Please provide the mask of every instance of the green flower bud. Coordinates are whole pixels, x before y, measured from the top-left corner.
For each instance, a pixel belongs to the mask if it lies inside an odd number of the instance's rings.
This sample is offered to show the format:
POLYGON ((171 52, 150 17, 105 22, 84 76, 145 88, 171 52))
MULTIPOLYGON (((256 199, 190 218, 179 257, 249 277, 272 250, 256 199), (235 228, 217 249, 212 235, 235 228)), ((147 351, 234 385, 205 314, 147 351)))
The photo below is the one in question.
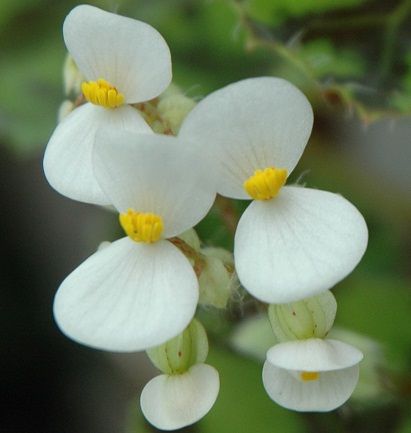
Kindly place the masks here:
POLYGON ((233 286, 233 280, 234 264, 233 257, 231 253, 221 248, 205 248, 200 251, 205 257, 205 263, 199 278, 200 294, 199 304, 208 305, 218 308, 225 308, 232 292, 233 286))
POLYGON ((181 374, 187 371, 194 365, 205 361, 208 353, 208 342, 206 332, 199 320, 193 319, 189 326, 178 336, 161 345, 151 349, 147 350, 147 354, 154 365, 165 374, 171 375, 176 374, 181 374))
POLYGON ((183 121, 187 115, 193 108, 197 103, 180 92, 180 94, 172 94, 161 97, 157 107, 159 115, 163 122, 166 128, 170 130, 176 136, 178 132, 183 121))
POLYGON ((329 290, 318 295, 296 302, 284 304, 272 304, 269 306, 268 313, 273 331, 277 339, 281 342, 290 340, 314 338, 323 338, 327 335, 333 324, 335 318, 337 306, 336 301, 333 295, 329 290))
POLYGON ((177 236, 185 242, 192 248, 196 251, 198 252, 200 251, 200 247, 201 245, 200 240, 195 230, 194 229, 190 229, 177 236))

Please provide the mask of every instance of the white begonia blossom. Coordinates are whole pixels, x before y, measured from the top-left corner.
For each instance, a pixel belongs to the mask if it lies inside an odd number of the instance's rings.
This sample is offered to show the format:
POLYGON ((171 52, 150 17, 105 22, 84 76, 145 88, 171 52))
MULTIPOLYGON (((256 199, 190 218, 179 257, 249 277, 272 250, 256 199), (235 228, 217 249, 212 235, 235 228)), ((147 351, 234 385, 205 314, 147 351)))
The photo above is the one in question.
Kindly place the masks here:
POLYGON ((218 395, 220 383, 218 373, 215 368, 206 364, 200 363, 192 366, 189 370, 182 374, 171 375, 163 374, 152 379, 143 389, 140 400, 141 407, 145 417, 156 427, 163 430, 175 430, 195 423, 208 413, 214 404, 218 395))
POLYGON ((353 270, 363 255, 368 241, 368 231, 363 217, 355 207, 340 195, 298 186, 283 186, 300 158, 311 132, 313 121, 312 109, 306 97, 293 85, 282 79, 270 77, 261 77, 244 80, 227 86, 211 94, 197 104, 188 115, 180 130, 179 136, 192 140, 192 147, 199 153, 215 161, 219 171, 217 189, 221 195, 238 199, 254 199, 240 219, 235 236, 234 254, 237 273, 242 285, 256 298, 269 303, 285 303, 305 298, 329 289, 353 270))
POLYGON ((92 255, 63 281, 55 297, 54 314, 58 325, 65 334, 74 340, 92 347, 114 351, 132 351, 143 350, 163 343, 181 332, 188 324, 194 315, 199 295, 197 278, 189 261, 168 239, 181 233, 198 223, 207 213, 215 198, 215 189, 208 164, 187 151, 187 145, 174 137, 136 134, 126 131, 115 131, 109 129, 99 132, 95 148, 93 162, 96 177, 102 189, 120 214, 120 223, 128 236, 114 242, 92 255))
POLYGON ((206 330, 195 318, 186 329, 180 335, 158 347, 151 349, 147 353, 154 365, 164 373, 154 378, 147 383, 142 392, 140 402, 143 414, 151 424, 162 430, 175 430, 193 424, 203 417, 211 408, 216 400, 219 390, 219 376, 217 371, 212 367, 204 363, 208 353, 208 343, 206 330))
POLYGON ((104 11, 90 5, 81 5, 74 8, 65 19, 63 29, 65 43, 79 70, 88 79, 82 85, 83 95, 88 102, 75 110, 58 125, 48 143, 44 158, 44 171, 49 184, 60 193, 75 200, 102 205, 110 204, 108 199, 101 190, 94 176, 92 166, 92 151, 96 133, 100 128, 108 126, 117 130, 128 130, 148 134, 153 132, 137 110, 128 104, 141 102, 152 99, 165 90, 171 80, 171 62, 169 48, 161 35, 148 24, 104 11))
POLYGON ((353 392, 358 381, 359 371, 359 363, 363 357, 362 353, 357 349, 345 343, 329 339, 325 340, 314 338, 312 339, 291 341, 278 344, 268 350, 262 374, 264 386, 270 398, 278 404, 289 409, 305 412, 323 412, 335 409, 345 403, 353 392))

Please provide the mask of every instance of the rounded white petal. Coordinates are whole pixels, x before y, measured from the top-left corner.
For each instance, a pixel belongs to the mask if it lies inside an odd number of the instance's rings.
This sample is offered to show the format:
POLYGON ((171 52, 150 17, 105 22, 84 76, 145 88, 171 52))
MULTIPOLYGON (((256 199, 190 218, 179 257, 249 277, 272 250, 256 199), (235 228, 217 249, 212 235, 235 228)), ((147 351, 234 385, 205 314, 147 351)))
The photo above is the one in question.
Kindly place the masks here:
POLYGON ((365 251, 368 239, 368 233, 365 221, 357 209, 340 195, 313 189, 298 187, 283 187, 278 196, 270 201, 253 201, 242 216, 236 230, 234 252, 236 269, 241 282, 252 295, 267 303, 283 303, 296 301, 314 295, 330 288, 350 273, 359 262, 365 251))
POLYGON ((286 168, 289 174, 294 169, 305 147, 311 132, 313 121, 312 109, 306 97, 292 84, 282 79, 270 77, 260 77, 243 80, 227 86, 211 94, 204 99, 189 113, 180 130, 179 136, 192 140, 193 145, 200 154, 207 153, 210 159, 219 161, 220 173, 218 192, 225 196, 241 199, 250 199, 242 185, 256 170, 269 167, 286 168))
POLYGON ((151 380, 144 388, 141 395, 140 402, 143 414, 152 425, 159 429, 166 430, 175 430, 193 424, 207 414, 215 402, 217 398, 219 390, 219 376, 217 371, 212 367, 206 364, 196 364, 185 373, 180 375, 160 375, 151 380))
POLYGON ((116 87, 125 97, 126 102, 133 103, 149 100, 159 95, 171 83, 171 58, 169 49, 163 37, 152 27, 145 23, 129 18, 110 13, 89 5, 81 5, 74 8, 66 17, 63 28, 65 43, 81 72, 90 80, 104 79, 116 87))
POLYGON ((94 158, 95 174, 101 187, 119 212, 124 212, 130 208, 140 212, 149 212, 154 213, 162 217, 164 224, 164 237, 171 237, 179 234, 197 224, 207 213, 215 200, 215 177, 212 173, 211 166, 207 162, 188 150, 185 142, 174 137, 162 135, 150 135, 134 134, 123 131, 103 131, 97 135, 98 141, 95 147, 94 158))
POLYGON ((327 371, 343 369, 357 364, 363 359, 363 354, 359 350, 352 346, 336 340, 312 338, 304 340, 295 340, 277 344, 269 349, 267 353, 267 360, 276 367, 290 370, 311 371, 327 371))
POLYGON ((320 373, 318 380, 308 381, 305 382, 299 379, 297 375, 288 370, 276 367, 266 360, 263 369, 263 384, 270 398, 278 404, 288 409, 305 412, 323 412, 330 411, 337 408, 347 401, 351 395, 358 381, 359 369, 358 365, 339 370, 329 371, 320 373))
POLYGON ((96 348, 113 351, 134 351, 143 350, 163 343, 183 331, 194 315, 198 299, 198 282, 190 263, 180 251, 167 241, 161 241, 154 244, 137 243, 124 237, 92 255, 63 281, 56 295, 54 303, 54 315, 59 327, 67 336, 80 343, 96 348))
POLYGON ((129 106, 124 106, 117 109, 107 109, 87 103, 76 109, 59 124, 53 133, 49 141, 45 152, 43 164, 46 177, 51 186, 60 193, 72 199, 93 204, 104 205, 110 204, 109 200, 103 192, 95 179, 92 166, 92 151, 95 140, 96 131, 103 126, 108 127, 114 130, 123 129, 131 130, 142 133, 153 133, 137 110, 129 106))

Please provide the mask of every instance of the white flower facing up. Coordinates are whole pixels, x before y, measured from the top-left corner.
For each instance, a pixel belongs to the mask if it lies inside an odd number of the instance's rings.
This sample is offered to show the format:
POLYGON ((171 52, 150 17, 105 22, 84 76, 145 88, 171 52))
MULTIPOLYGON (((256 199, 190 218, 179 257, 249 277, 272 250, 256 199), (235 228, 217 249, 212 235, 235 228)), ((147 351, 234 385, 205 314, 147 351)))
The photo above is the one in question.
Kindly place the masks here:
POLYGON ((118 130, 128 130, 144 133, 152 133, 152 131, 135 108, 127 104, 146 101, 158 96, 171 82, 171 64, 169 48, 160 34, 146 23, 109 13, 88 5, 81 5, 73 9, 66 18, 63 27, 64 40, 80 71, 89 81, 82 82, 82 90, 84 97, 88 102, 76 109, 58 125, 48 143, 44 159, 44 169, 47 179, 53 188, 62 194, 76 200, 103 205, 110 203, 100 188, 93 174, 92 163, 92 150, 96 131, 105 125, 118 130))
POLYGON ((120 214, 120 223, 128 236, 114 242, 92 255, 63 281, 55 297, 54 310, 55 319, 63 332, 76 341, 97 348, 115 351, 130 351, 143 350, 163 343, 181 332, 188 324, 194 315, 199 295, 197 278, 189 261, 177 247, 167 240, 194 226, 207 214, 215 198, 215 187, 208 163, 185 150, 189 145, 174 137, 137 134, 126 131, 113 131, 109 129, 99 132, 95 148, 93 162, 96 177, 103 191, 120 214))
POLYGON ((156 427, 163 430, 173 430, 182 428, 196 422, 208 413, 217 399, 220 384, 218 372, 211 366, 204 363, 208 353, 208 344, 205 330, 197 320, 193 320, 189 327, 180 335, 160 347, 150 350, 148 354, 153 363, 165 373, 150 380, 144 388, 141 395, 140 402, 142 410, 148 421, 156 427))
POLYGON ((328 289, 349 274, 360 260, 366 248, 368 237, 367 227, 363 218, 356 208, 340 195, 298 186, 283 186, 302 154, 312 129, 313 115, 310 104, 300 91, 285 80, 269 77, 260 77, 237 82, 213 93, 200 102, 188 115, 181 128, 179 136, 191 139, 196 150, 214 160, 219 169, 217 192, 222 195, 237 199, 254 199, 241 217, 235 236, 234 254, 237 273, 242 284, 256 298, 269 303, 285 303, 311 296, 328 289))
POLYGON ((269 349, 263 371, 263 384, 270 398, 283 407, 293 410, 307 412, 307 411, 322 412, 333 410, 345 403, 351 395, 358 381, 359 369, 359 364, 363 356, 359 350, 347 344, 334 340, 329 339, 325 340, 315 338, 311 339, 290 341, 278 344, 269 349))

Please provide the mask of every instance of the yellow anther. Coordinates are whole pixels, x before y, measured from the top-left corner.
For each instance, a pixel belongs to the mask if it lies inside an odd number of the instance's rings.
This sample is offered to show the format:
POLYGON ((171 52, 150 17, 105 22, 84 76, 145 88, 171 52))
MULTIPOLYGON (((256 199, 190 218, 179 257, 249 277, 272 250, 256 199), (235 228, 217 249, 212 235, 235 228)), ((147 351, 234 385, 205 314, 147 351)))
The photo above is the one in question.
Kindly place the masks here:
POLYGON ((300 373, 300 377, 303 381, 307 382, 308 381, 314 381, 319 379, 320 373, 318 372, 314 372, 303 371, 300 373))
POLYGON ((125 213, 121 213, 119 216, 120 223, 126 234, 132 239, 137 242, 154 243, 160 239, 164 227, 162 218, 156 214, 150 213, 145 213, 137 212, 131 209, 130 209, 125 213))
POLYGON ((243 185, 246 191, 253 199, 260 200, 268 200, 274 198, 285 183, 287 178, 287 169, 279 169, 272 167, 261 170, 256 170, 255 173, 246 180, 243 185))
POLYGON ((102 106, 106 108, 115 108, 121 106, 124 102, 125 98, 123 94, 118 91, 117 89, 104 79, 99 79, 96 81, 83 82, 81 86, 82 91, 84 96, 86 100, 96 105, 102 106))

